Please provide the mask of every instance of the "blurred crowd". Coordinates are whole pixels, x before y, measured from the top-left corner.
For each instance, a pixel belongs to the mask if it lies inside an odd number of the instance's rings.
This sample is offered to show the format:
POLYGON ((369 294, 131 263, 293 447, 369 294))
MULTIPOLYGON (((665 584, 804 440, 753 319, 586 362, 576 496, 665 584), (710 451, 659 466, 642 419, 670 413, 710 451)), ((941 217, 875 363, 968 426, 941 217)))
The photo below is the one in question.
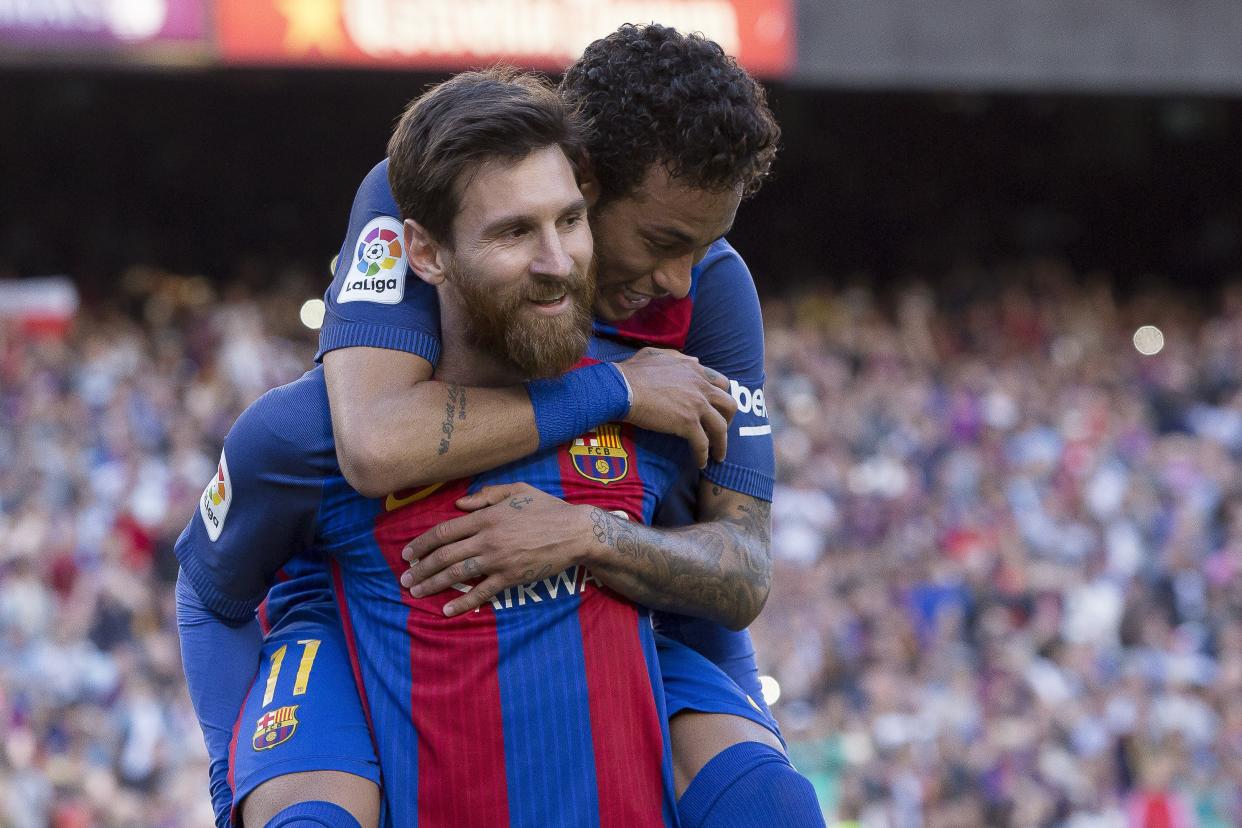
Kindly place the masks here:
POLYGON ((108 307, 81 313, 67 336, 32 335, 16 322, 0 321, 0 739, 0 825, 16 828, 87 828, 91 826, 189 828, 212 825, 205 749, 184 685, 176 632, 173 588, 178 568, 171 548, 216 467, 223 438, 236 415, 265 389, 299 376, 314 355, 314 334, 298 325, 297 308, 303 296, 274 289, 260 296, 220 294, 205 280, 134 268, 112 290, 108 307))
MULTIPOLYGON (((768 392, 777 440, 779 483, 774 504, 777 575, 772 599, 754 628, 761 664, 782 687, 777 709, 799 767, 815 779, 826 807, 845 825, 902 827, 983 825, 1170 828, 1242 825, 1242 475, 1242 287, 1235 284, 1210 294, 1156 289, 1117 291, 1102 278, 1074 277, 1055 262, 1032 262, 995 272, 948 274, 934 289, 913 283, 882 298, 863 288, 768 302, 768 392), (1160 353, 1142 355, 1132 337, 1143 324, 1156 324, 1164 336, 1160 353)), ((1149 333, 1137 343, 1149 352, 1161 343, 1149 333)))
MULTIPOLYGON (((797 765, 815 781, 831 824, 889 828, 984 825, 1167 828, 1242 825, 1242 490, 1235 463, 1242 446, 1242 290, 1228 285, 1211 297, 1153 288, 1126 292, 1048 261, 983 272, 964 271, 921 284, 815 289, 767 301, 768 387, 780 467, 775 509, 776 578, 772 598, 754 629, 762 670, 779 682, 778 713, 797 765), (1161 327, 1164 349, 1144 357, 1130 339, 1147 322, 1161 327)), ((110 302, 83 311, 65 336, 36 336, 0 321, 0 823, 21 828, 149 825, 170 828, 210 826, 205 753, 181 675, 174 619, 172 545, 214 469, 224 434, 242 408, 269 387, 293 379, 311 363, 315 337, 296 317, 315 280, 289 273, 260 290, 221 290, 202 279, 134 268, 119 282, 110 302)))

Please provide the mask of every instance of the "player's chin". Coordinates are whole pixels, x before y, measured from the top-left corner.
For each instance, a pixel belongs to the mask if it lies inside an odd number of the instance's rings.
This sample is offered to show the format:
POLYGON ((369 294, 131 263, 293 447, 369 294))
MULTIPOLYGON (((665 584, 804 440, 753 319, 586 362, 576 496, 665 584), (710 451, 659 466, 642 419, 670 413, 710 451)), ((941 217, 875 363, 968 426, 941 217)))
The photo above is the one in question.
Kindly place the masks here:
POLYGON ((630 319, 641 307, 631 307, 629 303, 624 301, 624 292, 619 290, 605 294, 601 294, 594 304, 595 315, 603 321, 612 323, 621 322, 630 319))

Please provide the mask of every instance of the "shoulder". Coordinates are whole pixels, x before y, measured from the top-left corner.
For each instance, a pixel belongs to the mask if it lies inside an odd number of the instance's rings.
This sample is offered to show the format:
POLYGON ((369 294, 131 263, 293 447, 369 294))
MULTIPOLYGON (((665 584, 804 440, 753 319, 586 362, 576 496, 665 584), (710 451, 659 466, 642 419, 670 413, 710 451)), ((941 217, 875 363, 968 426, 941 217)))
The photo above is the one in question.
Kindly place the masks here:
POLYGON ((693 312, 684 348, 685 353, 699 358, 701 362, 731 377, 762 373, 763 353, 763 330, 762 313, 755 284, 745 260, 722 238, 714 243, 700 265, 702 271, 697 286, 693 312))
POLYGON ((713 305, 731 300, 737 302, 740 298, 753 299, 757 305, 757 292, 752 275, 744 259, 725 239, 721 238, 712 244, 704 258, 698 265, 695 292, 695 316, 701 311, 711 309, 713 305))
POLYGON ((297 380, 270 390, 254 402, 238 417, 226 440, 231 462, 235 463, 244 454, 247 466, 260 466, 270 471, 304 474, 327 474, 335 468, 335 450, 327 392, 322 366, 317 366, 297 380))

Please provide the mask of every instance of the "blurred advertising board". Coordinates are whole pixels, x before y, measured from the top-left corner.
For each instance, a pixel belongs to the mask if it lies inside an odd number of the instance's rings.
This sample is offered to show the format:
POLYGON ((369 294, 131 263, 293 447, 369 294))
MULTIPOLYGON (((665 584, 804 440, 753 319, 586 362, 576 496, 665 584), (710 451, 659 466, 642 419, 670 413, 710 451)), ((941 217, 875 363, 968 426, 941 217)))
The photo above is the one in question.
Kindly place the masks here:
POLYGON ((796 11, 792 0, 454 0, 217 0, 217 39, 224 62, 246 64, 347 65, 394 68, 451 69, 479 66, 495 60, 558 71, 578 57, 587 44, 626 23, 660 22, 685 31, 698 31, 718 42, 751 72, 770 77, 785 76, 793 67, 796 11))
POLYGON ((73 282, 65 276, 50 276, 37 278, 0 280, 0 323, 8 321, 16 324, 25 335, 61 335, 68 329, 79 307, 79 297, 73 282))
POLYGON ((0 46, 28 51, 111 51, 133 46, 194 43, 202 41, 206 35, 206 0, 0 0, 0 46))

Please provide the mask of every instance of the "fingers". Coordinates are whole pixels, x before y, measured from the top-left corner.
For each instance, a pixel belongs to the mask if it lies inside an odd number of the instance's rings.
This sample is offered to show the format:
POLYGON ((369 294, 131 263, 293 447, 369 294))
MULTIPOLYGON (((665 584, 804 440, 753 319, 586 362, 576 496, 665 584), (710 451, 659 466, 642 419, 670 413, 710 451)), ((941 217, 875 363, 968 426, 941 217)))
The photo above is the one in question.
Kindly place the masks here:
POLYGON ((704 432, 710 444, 711 458, 717 462, 723 462, 727 453, 727 447, 729 423, 715 408, 708 408, 702 416, 700 422, 704 432))
POLYGON ((486 579, 462 596, 451 601, 443 607, 444 616, 451 617, 473 611, 478 609, 491 600, 504 588, 504 581, 498 576, 493 576, 486 579))
POLYGON ((691 423, 683 435, 689 444, 692 456, 697 468, 701 469, 706 466, 710 455, 710 440, 703 427, 701 416, 699 420, 691 423))
POLYGON ((708 396, 708 401, 711 406, 723 416, 727 423, 731 423, 737 411, 737 404, 732 395, 726 392, 720 392, 713 390, 708 396))
POLYGON ((476 511, 501 502, 512 494, 520 484, 500 484, 481 488, 478 492, 464 496, 456 501, 457 508, 467 511, 476 511))
POLYGON ((412 539, 402 550, 402 558, 408 561, 418 560, 426 563, 434 551, 443 546, 463 540, 474 535, 484 527, 484 519, 475 514, 471 514, 438 524, 416 538, 412 539))
POLYGON ((714 386, 727 394, 730 390, 729 379, 719 372, 707 366, 700 366, 704 377, 714 386))
POLYGON ((462 542, 439 549, 426 560, 421 560, 401 575, 400 582, 416 598, 434 595, 459 583, 464 583, 485 575, 483 560, 474 556, 476 548, 468 542, 462 542))

